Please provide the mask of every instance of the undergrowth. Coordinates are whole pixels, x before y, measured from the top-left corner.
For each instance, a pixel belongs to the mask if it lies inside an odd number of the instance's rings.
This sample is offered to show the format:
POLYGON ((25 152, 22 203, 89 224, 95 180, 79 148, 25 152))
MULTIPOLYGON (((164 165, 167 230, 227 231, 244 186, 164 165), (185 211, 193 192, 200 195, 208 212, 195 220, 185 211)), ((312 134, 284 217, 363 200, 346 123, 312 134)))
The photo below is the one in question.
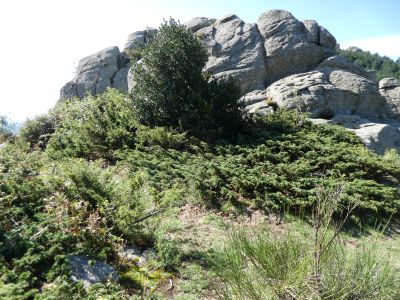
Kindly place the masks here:
MULTIPOLYGON (((382 157, 366 150, 354 134, 336 126, 316 126, 307 121, 307 116, 291 111, 279 111, 272 115, 251 119, 247 118, 242 130, 223 140, 213 133, 208 139, 166 127, 153 127, 140 124, 132 110, 132 100, 113 89, 99 96, 61 103, 48 114, 25 124, 21 136, 8 137, 0 150, 0 297, 6 299, 84 298, 93 299, 93 295, 126 298, 130 295, 149 295, 152 291, 141 284, 127 285, 123 282, 95 285, 91 293, 78 284, 68 289, 68 255, 80 254, 109 263, 134 278, 142 278, 145 283, 158 269, 176 273, 184 258, 179 251, 179 238, 172 227, 163 226, 163 218, 185 203, 190 203, 220 209, 230 206, 244 212, 248 209, 260 209, 267 213, 281 213, 289 211, 297 215, 309 215, 315 201, 317 188, 323 182, 330 188, 342 184, 343 196, 335 213, 338 217, 352 202, 359 202, 350 219, 359 227, 397 216, 400 206, 398 184, 400 169, 398 154, 391 152, 382 157), (143 248, 154 247, 158 252, 158 263, 150 270, 131 269, 120 260, 117 252, 126 245, 133 244, 143 248)), ((281 273, 285 280, 276 285, 276 289, 307 287, 296 275, 307 269, 303 262, 299 263, 308 247, 306 242, 288 237, 282 240, 274 240, 269 236, 264 236, 272 241, 268 247, 282 253, 287 249, 287 255, 274 263, 286 261, 286 273, 281 273)), ((254 240, 243 240, 245 235, 239 232, 234 247, 252 247, 254 240)), ((232 259, 244 259, 248 252, 238 252, 232 259)), ((338 281, 333 277, 327 281, 332 288, 338 281)), ((333 271, 340 263, 332 260, 333 271)), ((351 278, 350 271, 343 275, 346 280, 351 278)), ((347 264, 356 263, 354 259, 341 263, 347 264)), ((242 279, 252 281, 246 274, 242 279)), ((228 247, 226 253, 233 253, 228 247)))

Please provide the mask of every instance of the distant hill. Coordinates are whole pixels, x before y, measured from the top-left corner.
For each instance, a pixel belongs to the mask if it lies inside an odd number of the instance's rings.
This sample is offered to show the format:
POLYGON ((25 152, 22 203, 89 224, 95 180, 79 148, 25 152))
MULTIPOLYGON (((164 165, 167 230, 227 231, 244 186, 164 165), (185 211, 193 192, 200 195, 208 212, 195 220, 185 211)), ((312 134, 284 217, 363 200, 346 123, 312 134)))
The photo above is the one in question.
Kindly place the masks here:
POLYGON ((344 57, 350 61, 354 63, 367 70, 372 70, 376 71, 376 76, 378 81, 384 78, 391 77, 395 78, 400 79, 400 58, 395 61, 390 58, 386 56, 381 56, 377 54, 373 54, 368 51, 363 51, 362 49, 355 47, 350 47, 344 50, 342 49, 338 50, 338 54, 344 57))

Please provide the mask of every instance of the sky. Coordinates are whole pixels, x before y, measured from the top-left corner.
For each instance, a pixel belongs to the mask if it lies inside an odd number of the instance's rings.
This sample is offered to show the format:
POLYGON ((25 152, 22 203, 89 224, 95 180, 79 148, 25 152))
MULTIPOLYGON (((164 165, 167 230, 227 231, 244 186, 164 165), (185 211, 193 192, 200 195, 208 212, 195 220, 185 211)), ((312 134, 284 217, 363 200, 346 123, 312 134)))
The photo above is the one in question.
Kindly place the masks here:
POLYGON ((117 45, 122 50, 127 37, 130 33, 149 27, 158 27, 164 19, 171 17, 184 22, 198 15, 217 19, 229 13, 234 13, 246 22, 255 23, 262 12, 272 9, 284 9, 290 11, 298 20, 313 19, 326 28, 334 35, 342 48, 353 46, 396 59, 400 56, 400 0, 339 0, 331 1, 307 0, 145 0, 0 0, 0 115, 5 115, 14 121, 20 122, 46 112, 58 101, 60 88, 74 77, 75 68, 81 58, 108 47, 117 45))

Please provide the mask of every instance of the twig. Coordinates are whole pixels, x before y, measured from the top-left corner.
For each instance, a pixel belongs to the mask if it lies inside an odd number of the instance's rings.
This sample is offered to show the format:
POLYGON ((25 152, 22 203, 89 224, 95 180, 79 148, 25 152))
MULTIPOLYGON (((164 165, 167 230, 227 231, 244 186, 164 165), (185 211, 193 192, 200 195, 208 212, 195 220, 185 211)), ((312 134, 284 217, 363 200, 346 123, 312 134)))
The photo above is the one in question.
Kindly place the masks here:
POLYGON ((169 283, 170 285, 168 289, 166 290, 168 291, 173 289, 174 287, 172 279, 169 279, 169 283))
POLYGON ((135 224, 136 224, 144 221, 149 218, 162 212, 162 210, 157 210, 159 211, 154 211, 147 215, 139 219, 132 223, 135 224))
POLYGON ((46 231, 49 226, 48 224, 47 226, 38 231, 37 233, 33 235, 30 239, 31 240, 35 239, 44 232, 46 231))

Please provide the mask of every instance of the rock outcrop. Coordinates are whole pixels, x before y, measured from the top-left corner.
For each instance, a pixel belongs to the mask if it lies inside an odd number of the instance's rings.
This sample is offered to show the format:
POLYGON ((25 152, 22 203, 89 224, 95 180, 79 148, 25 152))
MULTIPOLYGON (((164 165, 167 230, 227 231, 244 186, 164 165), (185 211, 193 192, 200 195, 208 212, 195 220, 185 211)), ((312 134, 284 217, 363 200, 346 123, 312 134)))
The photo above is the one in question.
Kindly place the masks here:
POLYGON ((129 35, 125 44, 123 52, 128 53, 131 51, 133 51, 138 48, 141 47, 145 46, 153 36, 157 33, 157 29, 149 27, 144 30, 141 31, 137 31, 129 35))
POLYGON ((217 19, 212 19, 204 17, 196 17, 192 19, 183 24, 193 32, 195 32, 205 27, 211 26, 216 20, 217 19))
POLYGON ((281 10, 272 10, 266 12, 260 16, 257 23, 260 31, 264 39, 264 45, 266 53, 266 82, 269 84, 279 79, 289 75, 308 71, 316 66, 329 56, 333 55, 336 42, 333 37, 326 29, 322 28, 314 21, 306 21, 305 24, 297 20, 291 13, 281 10))
POLYGON ((331 124, 340 125, 355 133, 366 146, 377 153, 382 154, 388 149, 395 149, 400 150, 400 124, 389 124, 372 122, 357 115, 338 115, 329 120, 323 119, 309 119, 315 124, 321 125, 326 124, 331 124))
POLYGON ((379 91, 381 95, 385 98, 387 104, 387 108, 389 116, 390 117, 394 119, 400 120, 400 81, 394 78, 384 78, 386 79, 382 79, 379 83, 379 91))
MULTIPOLYGON (((381 154, 385 149, 393 147, 400 150, 400 82, 393 78, 386 78, 377 83, 374 74, 361 68, 341 57, 335 56, 336 40, 328 30, 313 20, 298 21, 290 12, 282 10, 273 10, 262 13, 256 24, 246 23, 233 13, 218 20, 202 17, 197 17, 183 24, 203 42, 209 53, 209 58, 203 71, 210 73, 214 80, 231 76, 237 80, 243 95, 241 99, 245 104, 247 112, 268 114, 278 107, 309 112, 314 122, 340 124, 355 132, 368 147, 381 154)), ((154 27, 132 33, 129 37, 122 52, 116 47, 107 48, 81 60, 78 65, 75 78, 61 89, 61 99, 76 97, 82 98, 87 94, 98 94, 110 86, 129 93, 135 84, 130 73, 131 63, 129 58, 136 49, 145 45, 158 32, 154 27)))
POLYGON ((371 119, 381 119, 386 116, 385 105, 385 100, 379 93, 376 83, 368 78, 362 76, 365 72, 359 68, 345 61, 340 57, 334 56, 326 60, 319 65, 312 71, 289 76, 275 82, 266 89, 266 99, 285 109, 297 109, 304 112, 309 112, 313 118, 330 118, 339 114, 359 115, 371 119))
POLYGON ((127 88, 127 83, 126 70, 129 60, 120 53, 118 47, 110 47, 82 59, 78 64, 75 78, 61 89, 60 94, 60 99, 66 99, 75 97, 82 98, 88 94, 97 94, 105 91, 109 87, 118 88, 126 92, 127 88))
POLYGON ((196 31, 196 35, 202 40, 209 53, 209 59, 203 71, 213 74, 215 78, 231 76, 238 80, 242 93, 265 87, 265 58, 262 38, 255 24, 246 23, 241 20, 235 15, 228 15, 208 26, 196 31))
MULTIPOLYGON (((326 58, 332 55, 336 42, 333 36, 316 22, 309 20, 300 22, 288 12, 281 10, 272 10, 261 15, 257 24, 244 23, 238 16, 231 14, 218 20, 200 17, 195 18, 183 24, 202 40, 210 55, 204 71, 210 73, 216 79, 231 76, 237 80, 243 94, 259 89, 264 89, 267 85, 288 75, 308 71, 316 66, 326 58)), ((87 94, 94 94, 102 92, 108 87, 114 87, 126 92, 131 85, 129 75, 129 55, 138 48, 146 44, 157 32, 153 27, 141 31, 137 31, 129 35, 122 54, 117 47, 107 48, 81 60, 78 65, 75 78, 63 87, 60 94, 61 99, 76 97, 82 98, 87 94)))

